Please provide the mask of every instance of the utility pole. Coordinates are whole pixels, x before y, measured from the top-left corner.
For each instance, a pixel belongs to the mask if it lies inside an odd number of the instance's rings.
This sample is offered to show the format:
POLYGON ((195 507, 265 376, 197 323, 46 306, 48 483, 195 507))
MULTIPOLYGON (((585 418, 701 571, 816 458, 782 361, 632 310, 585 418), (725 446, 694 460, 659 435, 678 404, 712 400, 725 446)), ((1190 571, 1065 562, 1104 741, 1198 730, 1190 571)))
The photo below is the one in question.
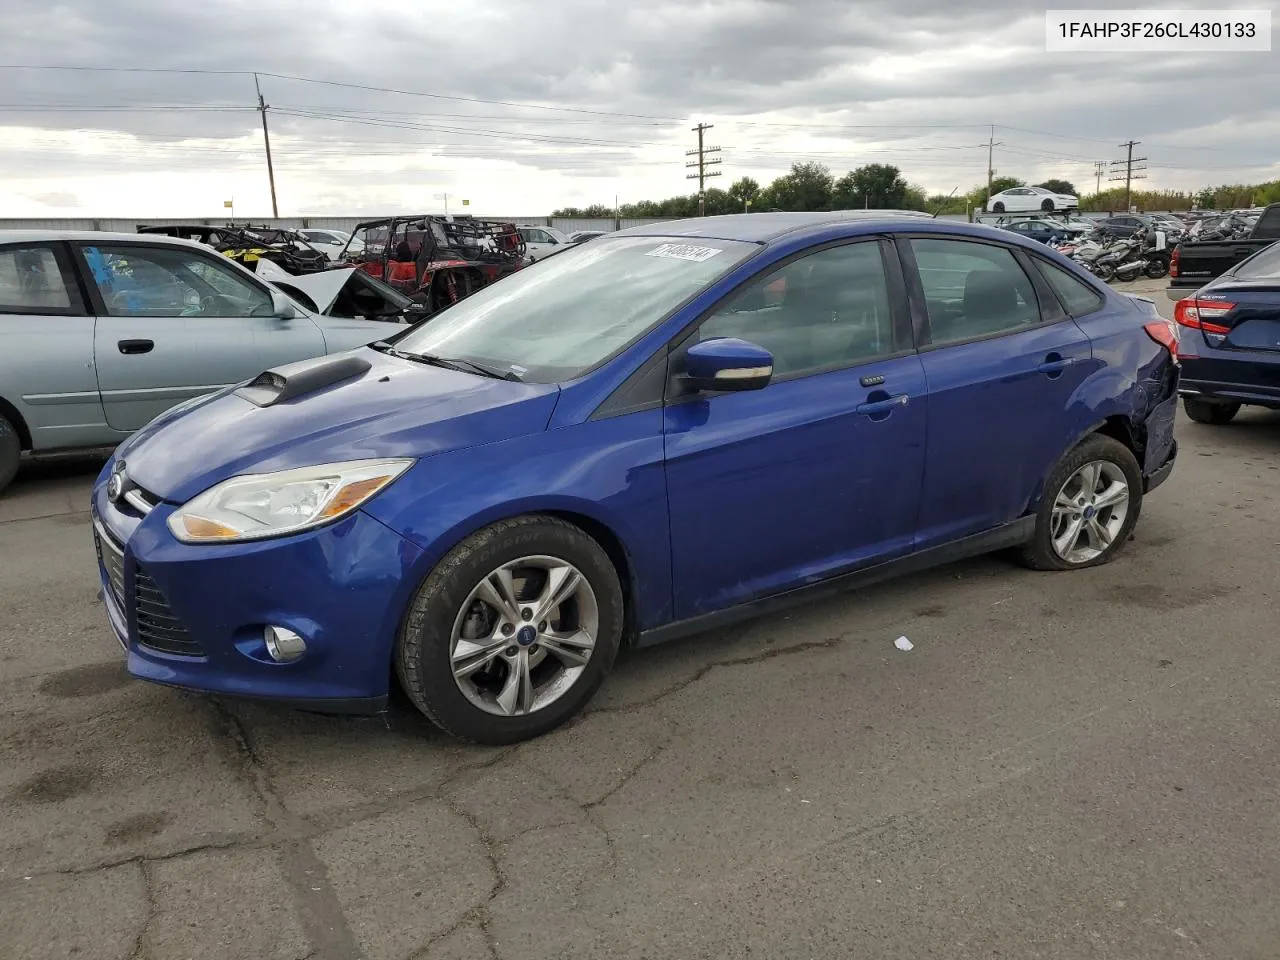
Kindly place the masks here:
POLYGON ((267 117, 267 107, 260 89, 258 74, 254 72, 255 89, 257 93, 258 109, 261 115, 264 137, 264 141, 272 204, 273 218, 279 217, 269 136, 267 117))
POLYGON ((984 211, 989 204, 991 198, 994 175, 993 160, 993 149, 995 145, 1002 145, 998 142, 994 141, 994 125, 991 125, 988 146, 988 166, 987 170, 988 178, 986 198, 986 202, 984 205, 984 211))
POLYGON ((1107 161, 1101 160, 1094 162, 1096 183, 1095 190, 1095 194, 1101 195, 1100 184, 1102 175, 1106 172, 1107 166, 1107 161))
POLYGON ((697 179, 699 183, 698 198, 698 216, 705 216, 705 178, 722 175, 720 170, 707 171, 707 167, 722 163, 720 158, 707 159, 708 155, 720 154, 720 146, 710 147, 704 147, 704 135, 705 131, 712 129, 713 125, 700 123, 691 129, 698 134, 698 146, 696 150, 686 151, 686 156, 696 156, 696 160, 686 163, 687 168, 697 168, 697 172, 688 174, 685 179, 697 179))
POLYGON ((1125 212, 1128 213, 1131 208, 1131 187, 1133 179, 1141 179, 1146 177, 1146 166, 1135 166, 1135 164, 1145 164, 1147 157, 1133 157, 1133 148, 1141 142, 1131 140, 1118 145, 1127 148, 1127 156, 1125 160, 1111 161, 1113 175, 1109 177, 1110 181, 1124 180, 1125 184, 1125 212), (1124 170, 1123 175, 1119 172, 1122 165, 1124 170))

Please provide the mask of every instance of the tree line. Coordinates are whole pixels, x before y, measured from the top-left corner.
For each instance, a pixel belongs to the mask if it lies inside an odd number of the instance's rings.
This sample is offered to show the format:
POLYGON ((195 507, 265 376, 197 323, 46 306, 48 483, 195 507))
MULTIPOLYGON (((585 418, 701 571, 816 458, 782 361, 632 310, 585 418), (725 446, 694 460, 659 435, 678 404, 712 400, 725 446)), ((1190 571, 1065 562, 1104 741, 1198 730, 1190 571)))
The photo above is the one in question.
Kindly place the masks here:
MULTIPOLYGON (((827 166, 813 161, 792 164, 790 171, 762 187, 753 177, 741 177, 726 189, 710 188, 704 193, 706 215, 770 211, 817 211, 859 209, 902 209, 944 214, 962 214, 985 205, 989 193, 986 184, 976 185, 963 194, 927 194, 924 189, 908 183, 895 165, 875 163, 861 166, 837 178, 827 166)), ((1280 202, 1280 180, 1259 184, 1210 187, 1197 192, 1157 191, 1132 191, 1130 203, 1142 210, 1228 209, 1280 202)), ((583 208, 567 207, 552 212, 555 217, 579 218, 677 218, 698 216, 698 194, 621 204, 616 210, 601 203, 583 208)), ((1069 181, 1052 179, 1033 185, 1080 197, 1080 210, 1099 212, 1124 210, 1124 191, 1122 187, 1082 196, 1069 181)), ((1016 177, 995 177, 990 187, 992 194, 1027 183, 1016 177)))

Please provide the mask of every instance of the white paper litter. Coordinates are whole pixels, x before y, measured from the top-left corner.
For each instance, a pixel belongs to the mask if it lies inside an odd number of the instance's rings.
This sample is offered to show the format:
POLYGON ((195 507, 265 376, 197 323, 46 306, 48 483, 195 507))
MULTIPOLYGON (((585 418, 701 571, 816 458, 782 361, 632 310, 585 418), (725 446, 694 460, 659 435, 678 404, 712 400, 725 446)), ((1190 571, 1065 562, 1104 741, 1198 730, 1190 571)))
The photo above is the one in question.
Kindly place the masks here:
POLYGON ((896 648, 904 652, 912 650, 914 645, 912 643, 906 636, 900 636, 893 642, 896 648))

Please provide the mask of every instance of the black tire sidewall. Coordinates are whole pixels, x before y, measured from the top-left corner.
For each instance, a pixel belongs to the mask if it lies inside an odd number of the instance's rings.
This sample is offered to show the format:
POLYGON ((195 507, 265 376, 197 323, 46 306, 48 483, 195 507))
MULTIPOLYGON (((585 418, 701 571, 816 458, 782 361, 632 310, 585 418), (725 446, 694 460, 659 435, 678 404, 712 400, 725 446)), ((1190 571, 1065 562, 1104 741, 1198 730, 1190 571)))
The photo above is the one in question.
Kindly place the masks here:
POLYGON ((1187 397, 1183 401, 1184 411, 1190 419, 1197 423, 1213 425, 1224 425, 1230 422, 1240 410, 1242 404, 1229 402, 1222 403, 1187 397))
POLYGON ((998 202, 993 205, 991 212, 996 213, 1005 213, 1005 206, 1003 202, 998 202))
POLYGON ((4 490, 16 475, 19 466, 21 453, 21 440, 15 427, 5 418, 0 415, 0 493, 4 490))
POLYGON ((396 648, 396 669, 405 691, 418 708, 446 732, 463 739, 491 745, 508 744, 538 736, 562 724, 591 699, 609 671, 620 647, 624 623, 623 599, 617 571, 600 545, 576 526, 555 518, 530 516, 496 524, 469 537, 451 551, 428 576, 411 602, 396 648), (451 674, 450 647, 453 624, 464 601, 481 578, 508 561, 531 555, 550 555, 569 561, 589 580, 599 608, 599 629, 592 655, 582 676, 557 701, 527 716, 503 717, 484 712, 467 700, 451 674))
POLYGON ((1093 434, 1062 457, 1049 476, 1037 511, 1035 533, 1023 553, 1029 565, 1037 569, 1066 570, 1084 569, 1106 563, 1113 559, 1127 541, 1139 519, 1143 497, 1143 480, 1140 466, 1132 451, 1118 441, 1105 435, 1093 434), (1128 514, 1122 527, 1109 548, 1097 557, 1084 563, 1068 563, 1055 553, 1052 546, 1052 513, 1056 496, 1069 477, 1085 463, 1098 460, 1109 461, 1120 467, 1128 480, 1130 500, 1128 514))
POLYGON ((1055 208, 1054 201, 1046 199, 1041 205, 1041 210, 1045 212, 1053 212, 1055 208))

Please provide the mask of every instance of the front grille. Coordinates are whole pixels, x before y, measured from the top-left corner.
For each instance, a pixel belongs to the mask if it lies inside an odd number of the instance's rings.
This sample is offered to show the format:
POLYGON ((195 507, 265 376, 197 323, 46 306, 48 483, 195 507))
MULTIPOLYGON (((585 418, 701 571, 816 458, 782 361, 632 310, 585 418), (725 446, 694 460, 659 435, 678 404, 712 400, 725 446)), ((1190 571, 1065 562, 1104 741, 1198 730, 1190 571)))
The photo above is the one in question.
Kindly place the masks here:
POLYGON ((151 578, 139 567, 135 566, 134 579, 134 609, 138 640, 140 644, 162 652, 191 656, 203 656, 204 652, 199 643, 191 638, 183 624, 175 617, 164 596, 151 578))
POLYGON ((107 574, 108 582, 114 600, 118 607, 124 609, 124 557, 123 550, 104 529, 95 524, 93 532, 95 548, 99 562, 107 574))

